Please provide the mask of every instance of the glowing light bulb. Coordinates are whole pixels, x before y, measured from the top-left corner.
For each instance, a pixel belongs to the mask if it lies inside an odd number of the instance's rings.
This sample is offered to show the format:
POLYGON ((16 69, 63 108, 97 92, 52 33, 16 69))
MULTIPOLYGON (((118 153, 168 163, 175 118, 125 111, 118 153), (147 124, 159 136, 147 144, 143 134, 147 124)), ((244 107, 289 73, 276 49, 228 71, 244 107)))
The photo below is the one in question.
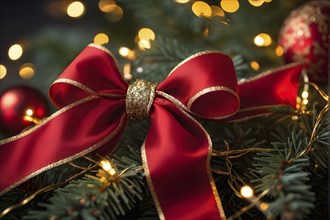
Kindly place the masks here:
POLYGON ((27 116, 32 116, 34 113, 32 109, 27 109, 25 113, 26 113, 27 116))
POLYGON ((68 16, 72 17, 73 18, 77 18, 83 15, 85 11, 85 7, 82 2, 78 1, 74 1, 76 2, 72 2, 67 8, 67 12, 68 16))
POLYGON ((7 70, 5 66, 1 64, 0 65, 0 80, 4 78, 6 76, 7 70))
POLYGON ((11 46, 8 51, 8 55, 11 60, 15 60, 19 59, 22 55, 23 54, 23 50, 22 46, 18 44, 15 44, 11 46))
POLYGON ((303 105, 307 105, 308 103, 308 99, 303 99, 302 102, 303 105))
POLYGON ((222 9, 226 12, 231 13, 236 12, 239 8, 239 4, 238 0, 221 0, 220 5, 222 9))
POLYGON ((98 33, 94 38, 94 43, 97 44, 101 45, 103 44, 107 44, 109 41, 109 37, 104 33, 98 33))
POLYGON ((306 91, 303 91, 302 93, 302 97, 303 99, 307 99, 309 95, 310 94, 306 91))
POLYGON ((104 160, 101 161, 100 164, 102 168, 106 171, 110 171, 112 168, 112 166, 109 160, 104 159, 104 160))
POLYGON ((253 190, 250 186, 246 185, 242 187, 240 191, 241 195, 245 198, 250 198, 254 196, 254 194, 253 190))

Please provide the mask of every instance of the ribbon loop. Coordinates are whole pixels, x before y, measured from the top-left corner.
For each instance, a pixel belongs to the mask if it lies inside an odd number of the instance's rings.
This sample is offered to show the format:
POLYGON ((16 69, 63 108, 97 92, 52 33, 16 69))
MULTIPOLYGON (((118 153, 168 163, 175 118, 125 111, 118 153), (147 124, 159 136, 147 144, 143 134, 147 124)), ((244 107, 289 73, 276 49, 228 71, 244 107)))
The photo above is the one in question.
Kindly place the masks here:
POLYGON ((240 104, 238 96, 238 86, 234 66, 230 57, 218 51, 206 51, 194 55, 181 62, 169 75, 164 81, 160 83, 157 89, 175 98, 178 102, 182 103, 185 107, 193 113, 202 117, 214 119, 219 119, 229 117, 237 112, 240 104))

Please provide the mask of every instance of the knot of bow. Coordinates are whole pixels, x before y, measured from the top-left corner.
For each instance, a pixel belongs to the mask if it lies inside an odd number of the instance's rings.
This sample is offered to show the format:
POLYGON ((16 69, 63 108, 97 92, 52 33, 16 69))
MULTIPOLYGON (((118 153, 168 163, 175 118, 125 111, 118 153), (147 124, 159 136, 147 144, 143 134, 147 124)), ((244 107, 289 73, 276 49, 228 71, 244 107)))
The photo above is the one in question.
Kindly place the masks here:
POLYGON ((209 51, 198 53, 186 59, 173 69, 166 79, 158 84, 138 80, 129 86, 122 78, 115 58, 108 50, 100 46, 91 44, 79 54, 52 85, 50 89, 50 96, 54 104, 62 109, 45 119, 42 123, 23 133, 0 142, 0 161, 8 165, 5 169, 0 165, 0 187, 2 194, 30 178, 46 170, 82 156, 95 150, 105 153, 113 150, 118 142, 128 119, 142 119, 149 116, 151 124, 141 150, 147 181, 160 218, 165 219, 226 219, 210 168, 209 160, 211 156, 212 144, 209 135, 193 116, 211 119, 239 120, 269 113, 268 108, 275 105, 290 105, 295 107, 301 65, 294 64, 265 73, 261 76, 249 79, 242 83, 237 82, 234 66, 230 57, 217 51, 209 51), (24 163, 24 168, 18 165, 24 163))

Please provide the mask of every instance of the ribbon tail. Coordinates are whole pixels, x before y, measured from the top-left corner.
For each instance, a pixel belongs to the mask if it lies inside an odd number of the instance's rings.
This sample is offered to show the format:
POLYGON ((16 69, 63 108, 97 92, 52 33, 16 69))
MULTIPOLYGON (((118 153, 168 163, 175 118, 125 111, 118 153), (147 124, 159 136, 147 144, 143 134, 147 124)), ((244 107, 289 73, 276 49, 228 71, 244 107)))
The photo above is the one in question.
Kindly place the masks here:
POLYGON ((101 98, 97 96, 89 96, 65 107, 58 111, 38 125, 25 132, 11 138, 0 141, 0 159, 1 163, 0 170, 0 195, 5 193, 31 178, 45 171, 82 156, 92 151, 106 146, 108 151, 117 143, 125 123, 125 115, 123 110, 124 100, 113 100, 101 98))
POLYGON ((296 101, 298 94, 300 76, 303 68, 302 63, 294 63, 262 73, 255 77, 246 80, 239 84, 239 96, 241 104, 240 110, 233 116, 225 120, 228 121, 234 121, 243 120, 260 116, 265 115, 270 113, 269 108, 277 106, 290 106, 295 109, 296 107, 296 101))
POLYGON ((151 111, 151 127, 142 148, 142 156, 148 182, 156 206, 161 219, 191 219, 225 219, 225 217, 219 196, 210 170, 209 163, 211 151, 211 141, 207 133, 197 121, 165 99, 156 98, 151 111))

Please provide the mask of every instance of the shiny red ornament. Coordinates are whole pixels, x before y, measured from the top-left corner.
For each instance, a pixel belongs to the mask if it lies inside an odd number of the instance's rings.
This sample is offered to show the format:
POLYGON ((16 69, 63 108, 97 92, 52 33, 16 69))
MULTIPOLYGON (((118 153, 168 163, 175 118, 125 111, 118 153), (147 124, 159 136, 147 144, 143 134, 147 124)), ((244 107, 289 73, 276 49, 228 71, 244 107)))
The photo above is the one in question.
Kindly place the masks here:
POLYGON ((330 38, 329 35, 330 1, 311 1, 294 10, 285 21, 281 29, 279 36, 279 45, 283 48, 285 61, 289 63, 296 61, 304 60, 308 75, 311 81, 317 83, 327 83, 329 56, 329 42, 330 38))
POLYGON ((0 129, 9 135, 17 134, 25 128, 26 128, 35 124, 29 121, 24 118, 28 113, 32 117, 38 118, 40 119, 48 115, 49 110, 46 98, 37 90, 33 88, 26 86, 15 86, 4 91, 0 96, 0 129), (28 110, 33 110, 27 112, 28 110))

